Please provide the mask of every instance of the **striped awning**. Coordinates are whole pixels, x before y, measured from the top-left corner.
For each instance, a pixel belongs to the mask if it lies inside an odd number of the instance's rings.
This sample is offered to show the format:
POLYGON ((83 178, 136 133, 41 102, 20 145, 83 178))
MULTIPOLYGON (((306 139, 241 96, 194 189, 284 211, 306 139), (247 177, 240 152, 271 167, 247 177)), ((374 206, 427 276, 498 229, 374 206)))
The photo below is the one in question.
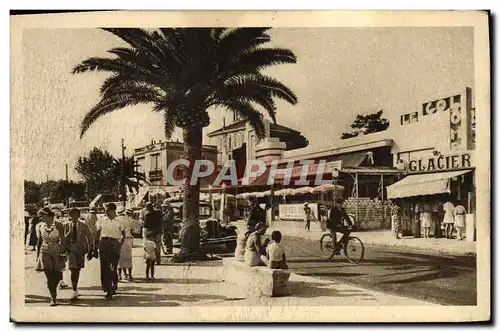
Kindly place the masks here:
POLYGON ((449 183, 452 178, 465 174, 472 170, 464 170, 462 171, 443 172, 435 173, 410 175, 392 185, 387 187, 387 196, 389 199, 418 196, 431 195, 437 194, 450 193, 450 187, 449 183))

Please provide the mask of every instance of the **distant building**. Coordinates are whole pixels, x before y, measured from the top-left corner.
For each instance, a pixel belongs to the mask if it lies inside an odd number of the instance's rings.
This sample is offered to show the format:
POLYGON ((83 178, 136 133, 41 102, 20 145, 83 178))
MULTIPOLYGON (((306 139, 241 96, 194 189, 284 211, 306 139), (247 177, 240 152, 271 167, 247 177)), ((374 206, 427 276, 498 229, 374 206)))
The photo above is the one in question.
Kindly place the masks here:
POLYGON ((259 159, 263 160, 282 159, 284 151, 288 151, 306 147, 309 143, 307 139, 298 131, 284 126, 272 123, 268 120, 264 119, 265 135, 267 137, 260 141, 255 132, 250 124, 234 115, 233 118, 226 126, 225 118, 222 127, 208 134, 211 141, 217 148, 217 164, 221 166, 225 164, 230 160, 234 160, 239 180, 243 177, 247 160, 252 160, 259 159))
MULTIPOLYGON (((167 178, 167 170, 171 163, 179 159, 183 159, 184 145, 182 142, 160 141, 151 140, 151 144, 140 148, 134 149, 134 159, 139 171, 145 174, 149 185, 141 188, 131 204, 138 205, 148 194, 151 201, 160 201, 166 197, 180 194, 181 188, 170 183, 167 178)), ((202 159, 210 160, 217 166, 217 147, 209 145, 202 145, 202 159)), ((183 179, 183 166, 179 165, 173 169, 172 176, 173 180, 178 181, 183 179)), ((201 179, 201 187, 207 187, 214 179, 216 175, 215 172, 212 176, 206 177, 201 179)))

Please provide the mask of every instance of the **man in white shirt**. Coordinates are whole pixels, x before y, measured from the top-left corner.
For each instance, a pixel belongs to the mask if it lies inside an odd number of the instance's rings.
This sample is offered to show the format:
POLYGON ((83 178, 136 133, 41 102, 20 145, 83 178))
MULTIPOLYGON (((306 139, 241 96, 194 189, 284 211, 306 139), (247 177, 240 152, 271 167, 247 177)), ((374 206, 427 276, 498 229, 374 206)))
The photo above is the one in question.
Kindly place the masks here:
POLYGON ((113 202, 106 205, 106 217, 98 220, 96 224, 97 232, 96 239, 100 240, 98 245, 99 251, 102 289, 106 294, 106 299, 112 299, 112 295, 116 293, 118 282, 118 277, 117 268, 119 260, 121 248, 125 240, 126 236, 124 227, 119 218, 117 218, 116 211, 116 206, 113 202))

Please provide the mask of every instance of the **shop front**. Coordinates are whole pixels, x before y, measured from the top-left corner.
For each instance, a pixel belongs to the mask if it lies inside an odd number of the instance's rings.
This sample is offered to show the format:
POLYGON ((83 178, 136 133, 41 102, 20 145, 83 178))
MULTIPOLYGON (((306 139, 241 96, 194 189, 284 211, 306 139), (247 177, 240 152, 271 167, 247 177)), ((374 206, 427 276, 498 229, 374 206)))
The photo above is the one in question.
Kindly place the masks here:
POLYGON ((387 187, 387 196, 401 207, 404 235, 419 237, 423 236, 423 226, 421 220, 421 214, 425 205, 430 206, 432 217, 430 236, 435 237, 441 237, 444 217, 443 204, 450 201, 454 206, 461 205, 467 210, 466 225, 468 222, 466 237, 468 241, 473 241, 475 237, 475 185, 473 161, 474 151, 464 151, 448 154, 442 154, 434 153, 429 156, 410 160, 407 164, 406 177, 392 185, 387 187))

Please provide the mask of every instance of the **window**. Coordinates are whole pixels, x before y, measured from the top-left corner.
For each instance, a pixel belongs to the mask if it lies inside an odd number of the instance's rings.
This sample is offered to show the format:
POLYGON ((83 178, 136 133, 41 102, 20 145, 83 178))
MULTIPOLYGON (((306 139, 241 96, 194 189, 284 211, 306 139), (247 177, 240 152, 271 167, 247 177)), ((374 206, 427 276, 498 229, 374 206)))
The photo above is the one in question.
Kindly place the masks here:
POLYGON ((145 157, 140 157, 142 158, 137 158, 137 171, 141 173, 144 173, 145 169, 144 170, 145 157))
POLYGON ((229 136, 228 139, 228 149, 232 149, 232 145, 231 142, 232 144, 231 140, 231 136, 229 136))
POLYGON ((157 170, 161 168, 160 161, 160 153, 151 155, 151 170, 157 170))

